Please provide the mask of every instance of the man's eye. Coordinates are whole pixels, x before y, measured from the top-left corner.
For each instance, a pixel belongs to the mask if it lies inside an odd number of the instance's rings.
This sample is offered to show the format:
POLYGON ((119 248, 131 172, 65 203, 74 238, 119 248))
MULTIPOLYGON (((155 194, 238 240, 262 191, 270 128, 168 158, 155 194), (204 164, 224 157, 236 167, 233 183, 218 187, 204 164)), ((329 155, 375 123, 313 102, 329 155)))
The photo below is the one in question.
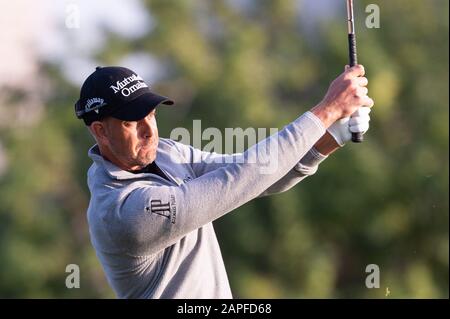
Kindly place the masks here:
POLYGON ((153 110, 153 111, 149 113, 147 117, 149 118, 154 117, 156 117, 156 110, 153 110))
POLYGON ((122 122, 123 126, 128 127, 132 126, 131 125, 131 122, 127 121, 124 121, 122 122))

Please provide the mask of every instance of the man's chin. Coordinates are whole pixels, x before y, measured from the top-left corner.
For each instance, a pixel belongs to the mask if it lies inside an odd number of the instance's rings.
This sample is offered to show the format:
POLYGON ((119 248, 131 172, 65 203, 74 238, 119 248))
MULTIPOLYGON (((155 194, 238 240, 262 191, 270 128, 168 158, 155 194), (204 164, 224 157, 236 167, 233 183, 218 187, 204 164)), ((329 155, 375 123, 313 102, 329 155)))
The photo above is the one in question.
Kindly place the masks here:
POLYGON ((150 164, 155 160, 155 156, 151 155, 147 155, 149 156, 144 156, 138 159, 139 164, 143 167, 145 167, 150 164))

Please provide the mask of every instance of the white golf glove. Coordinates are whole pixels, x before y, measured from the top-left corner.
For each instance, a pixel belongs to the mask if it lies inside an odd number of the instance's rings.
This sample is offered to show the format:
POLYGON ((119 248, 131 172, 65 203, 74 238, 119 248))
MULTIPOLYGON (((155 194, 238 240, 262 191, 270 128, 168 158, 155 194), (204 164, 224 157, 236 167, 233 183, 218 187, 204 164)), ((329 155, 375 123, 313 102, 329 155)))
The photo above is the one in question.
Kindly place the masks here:
POLYGON ((362 106, 351 117, 347 117, 339 120, 330 126, 327 130, 341 147, 345 145, 345 143, 351 140, 351 133, 361 133, 363 134, 368 131, 370 118, 369 114, 372 108, 362 106))

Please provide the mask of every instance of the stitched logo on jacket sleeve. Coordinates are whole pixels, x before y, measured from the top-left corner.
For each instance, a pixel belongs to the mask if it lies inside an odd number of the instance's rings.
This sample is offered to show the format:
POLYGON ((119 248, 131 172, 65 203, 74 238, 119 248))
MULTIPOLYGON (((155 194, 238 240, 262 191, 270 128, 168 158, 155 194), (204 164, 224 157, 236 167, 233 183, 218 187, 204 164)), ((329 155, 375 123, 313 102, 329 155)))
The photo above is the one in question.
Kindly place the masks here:
POLYGON ((162 216, 168 218, 174 225, 176 218, 176 205, 175 196, 171 195, 170 196, 170 200, 167 202, 163 202, 160 200, 151 200, 150 202, 150 206, 145 207, 146 211, 157 215, 162 216))

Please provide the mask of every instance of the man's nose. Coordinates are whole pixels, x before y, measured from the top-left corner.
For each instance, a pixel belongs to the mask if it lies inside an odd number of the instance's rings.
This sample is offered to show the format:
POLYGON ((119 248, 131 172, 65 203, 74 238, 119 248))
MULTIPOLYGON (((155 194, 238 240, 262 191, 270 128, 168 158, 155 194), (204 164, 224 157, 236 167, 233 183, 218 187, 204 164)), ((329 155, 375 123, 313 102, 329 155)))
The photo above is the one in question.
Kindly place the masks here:
POLYGON ((148 117, 145 117, 145 118, 141 120, 141 133, 143 138, 149 138, 153 136, 154 134, 154 128, 151 121, 148 117))

